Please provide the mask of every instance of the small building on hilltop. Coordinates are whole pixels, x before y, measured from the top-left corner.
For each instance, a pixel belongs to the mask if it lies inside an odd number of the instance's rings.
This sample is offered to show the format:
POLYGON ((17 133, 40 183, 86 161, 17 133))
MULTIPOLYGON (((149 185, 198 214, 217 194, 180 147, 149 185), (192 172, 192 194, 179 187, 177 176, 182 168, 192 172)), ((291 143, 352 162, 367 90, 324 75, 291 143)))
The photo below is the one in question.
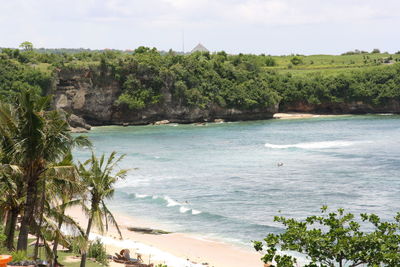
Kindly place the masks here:
POLYGON ((200 43, 197 45, 197 46, 192 49, 190 53, 199 52, 209 52, 209 50, 200 43))

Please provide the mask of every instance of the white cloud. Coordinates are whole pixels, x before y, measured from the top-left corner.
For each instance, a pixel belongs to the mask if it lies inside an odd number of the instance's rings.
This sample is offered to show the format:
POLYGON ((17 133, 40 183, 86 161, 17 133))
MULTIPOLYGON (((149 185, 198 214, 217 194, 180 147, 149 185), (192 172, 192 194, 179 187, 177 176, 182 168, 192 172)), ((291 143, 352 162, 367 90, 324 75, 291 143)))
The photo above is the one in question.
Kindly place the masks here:
POLYGON ((345 0, 166 0, 0 0, 0 35, 4 36, 0 42, 0 46, 17 46, 21 41, 30 40, 41 46, 65 46, 101 48, 107 47, 124 48, 144 44, 165 49, 180 47, 181 30, 185 29, 187 42, 194 43, 200 41, 208 43, 209 48, 218 50, 229 49, 236 51, 262 51, 266 49, 285 52, 299 52, 313 49, 318 42, 318 48, 336 52, 338 46, 331 39, 341 39, 356 36, 348 45, 349 49, 364 48, 359 45, 377 46, 375 36, 380 36, 382 42, 387 39, 387 49, 394 49, 400 38, 392 32, 394 27, 400 27, 400 16, 390 14, 400 9, 400 1, 394 0, 345 0), (298 36, 294 45, 289 35, 298 36), (308 33, 307 41, 300 36, 308 33))

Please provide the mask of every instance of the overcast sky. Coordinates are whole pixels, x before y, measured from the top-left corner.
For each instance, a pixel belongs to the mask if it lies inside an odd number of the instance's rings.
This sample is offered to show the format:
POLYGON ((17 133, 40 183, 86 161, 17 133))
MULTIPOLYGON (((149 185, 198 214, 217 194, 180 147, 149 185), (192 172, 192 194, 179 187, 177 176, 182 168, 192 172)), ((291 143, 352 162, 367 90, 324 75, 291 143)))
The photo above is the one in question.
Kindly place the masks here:
POLYGON ((105 48, 124 49, 133 49, 141 45, 155 47, 161 50, 171 49, 178 51, 182 50, 182 36, 184 31, 184 45, 186 51, 191 50, 199 41, 212 51, 224 50, 230 53, 263 53, 276 55, 293 53, 310 54, 337 54, 351 50, 357 49, 370 51, 374 48, 379 48, 383 51, 395 52, 400 50, 400 0, 62 0, 0 0, 0 47, 16 47, 23 41, 31 41, 35 47, 61 48, 59 47, 101 49, 105 48))

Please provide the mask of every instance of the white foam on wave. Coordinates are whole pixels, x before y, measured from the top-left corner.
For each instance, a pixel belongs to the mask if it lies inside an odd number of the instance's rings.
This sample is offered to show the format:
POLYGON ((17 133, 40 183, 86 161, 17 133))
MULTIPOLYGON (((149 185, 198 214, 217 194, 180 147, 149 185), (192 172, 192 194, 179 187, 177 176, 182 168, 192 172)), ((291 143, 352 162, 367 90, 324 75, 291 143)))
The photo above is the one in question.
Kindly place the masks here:
MULTIPOLYGON (((168 196, 164 196, 163 198, 167 203, 167 207, 174 207, 179 206, 179 212, 182 213, 186 213, 190 211, 192 215, 197 215, 202 213, 202 212, 198 210, 192 209, 183 204, 179 203, 179 202, 174 200, 168 196)), ((154 199, 154 196, 153 197, 154 199)))
POLYGON ((164 198, 167 202, 167 207, 179 206, 182 205, 178 202, 174 200, 167 196, 164 197, 164 198))
POLYGON ((198 210, 192 209, 192 214, 195 215, 201 214, 202 212, 198 210))
POLYGON ((138 198, 139 199, 148 197, 148 195, 143 194, 139 194, 135 193, 135 198, 138 198))
POLYGON ((196 264, 182 258, 180 258, 169 253, 161 250, 154 247, 130 240, 117 240, 110 237, 107 237, 92 233, 90 233, 89 239, 91 240, 100 239, 103 244, 108 245, 116 246, 120 248, 127 248, 132 250, 136 250, 136 253, 146 254, 147 255, 151 255, 151 259, 156 261, 165 262, 165 264, 169 266, 180 267, 185 267, 189 266, 196 267, 205 267, 201 264, 196 264))
POLYGON ((344 147, 351 146, 355 144, 355 142, 347 141, 325 141, 321 142, 312 142, 302 143, 283 145, 279 145, 267 143, 266 142, 265 147, 276 149, 298 148, 305 149, 320 149, 329 148, 344 147))
POLYGON ((182 205, 179 209, 179 210, 181 213, 185 213, 191 209, 183 206, 182 205))

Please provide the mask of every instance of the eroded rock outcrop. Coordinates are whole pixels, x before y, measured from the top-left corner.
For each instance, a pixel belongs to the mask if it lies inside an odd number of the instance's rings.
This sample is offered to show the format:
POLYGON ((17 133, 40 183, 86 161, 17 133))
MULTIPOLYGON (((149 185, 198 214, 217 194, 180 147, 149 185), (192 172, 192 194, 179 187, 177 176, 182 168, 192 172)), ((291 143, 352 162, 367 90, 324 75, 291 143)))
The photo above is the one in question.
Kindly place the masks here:
MULTIPOLYGON (((54 106, 58 109, 62 109, 69 113, 73 114, 84 120, 84 124, 75 126, 85 128, 85 124, 94 125, 136 125, 153 123, 159 121, 168 121, 174 123, 186 123, 210 121, 217 119, 221 119, 226 121, 268 119, 278 110, 278 105, 269 108, 261 109, 244 110, 223 108, 217 105, 213 105, 207 109, 203 109, 182 105, 181 101, 173 98, 168 88, 162 89, 162 97, 161 101, 142 110, 132 110, 124 105, 116 105, 115 102, 121 93, 120 87, 118 83, 111 75, 99 73, 89 69, 73 70, 63 69, 58 72, 56 81, 56 85, 52 93, 54 96, 54 106)), ((74 123, 80 121, 74 117, 74 123)))

